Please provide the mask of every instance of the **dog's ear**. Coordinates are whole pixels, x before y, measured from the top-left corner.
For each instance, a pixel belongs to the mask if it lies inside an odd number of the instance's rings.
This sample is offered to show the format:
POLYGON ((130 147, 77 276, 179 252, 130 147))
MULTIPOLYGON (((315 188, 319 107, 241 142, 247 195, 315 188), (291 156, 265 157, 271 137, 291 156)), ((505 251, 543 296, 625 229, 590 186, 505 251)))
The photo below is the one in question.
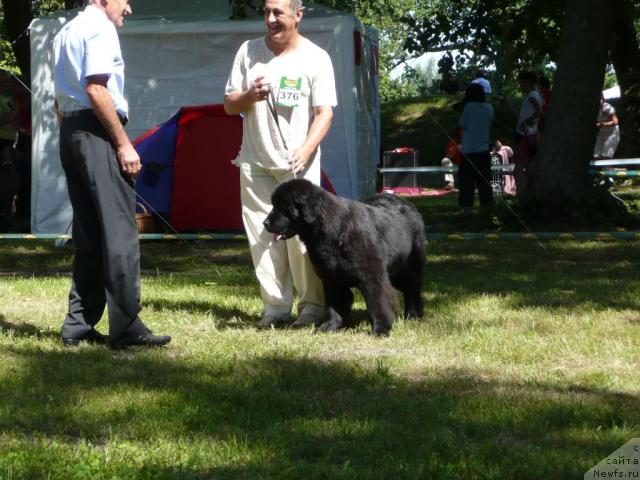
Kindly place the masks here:
POLYGON ((315 199, 313 195, 307 195, 305 204, 299 205, 300 212, 303 219, 305 223, 309 224, 313 223, 319 214, 319 210, 318 205, 316 205, 315 199))
POLYGON ((309 191, 295 199, 292 206, 292 212, 296 218, 304 221, 304 223, 309 224, 313 223, 321 212, 322 209, 321 200, 315 192, 309 191))

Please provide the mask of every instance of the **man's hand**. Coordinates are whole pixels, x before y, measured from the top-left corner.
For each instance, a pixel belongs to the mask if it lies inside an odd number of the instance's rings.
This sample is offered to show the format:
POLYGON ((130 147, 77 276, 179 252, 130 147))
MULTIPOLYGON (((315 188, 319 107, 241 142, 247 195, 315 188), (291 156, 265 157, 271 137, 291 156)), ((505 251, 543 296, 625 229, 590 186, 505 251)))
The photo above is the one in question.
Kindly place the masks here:
POLYGON ((292 154, 289 160, 289 170, 296 174, 303 172, 306 168, 308 164, 312 152, 308 152, 305 148, 301 147, 292 154))
POLYGON ((268 98, 271 87, 270 81, 266 80, 264 76, 258 76, 254 81, 252 86, 251 93, 253 97, 256 102, 265 100, 268 98))
POLYGON ((122 147, 117 149, 117 157, 119 161, 121 169, 125 174, 135 179, 141 168, 140 158, 137 152, 131 144, 122 147))
POLYGON ((87 77, 87 84, 86 91, 94 111, 98 119, 104 127, 116 148, 116 152, 120 167, 123 173, 131 177, 135 177, 140 170, 140 159, 138 154, 132 145, 124 129, 113 104, 113 100, 107 88, 108 75, 95 75, 87 77))

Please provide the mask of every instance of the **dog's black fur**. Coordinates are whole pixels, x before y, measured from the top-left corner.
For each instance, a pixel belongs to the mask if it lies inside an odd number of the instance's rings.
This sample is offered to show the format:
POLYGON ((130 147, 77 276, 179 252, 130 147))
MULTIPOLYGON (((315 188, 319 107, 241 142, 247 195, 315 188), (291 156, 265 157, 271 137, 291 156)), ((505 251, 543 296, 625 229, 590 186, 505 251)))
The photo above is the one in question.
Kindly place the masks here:
POLYGON ((374 334, 388 336, 395 313, 395 293, 392 286, 404 293, 405 316, 409 318, 422 318, 423 304, 421 296, 422 273, 425 259, 425 237, 423 220, 414 205, 394 195, 377 195, 363 202, 353 201, 333 195, 305 180, 297 179, 281 184, 272 195, 273 208, 264 223, 266 229, 283 239, 298 235, 306 246, 311 261, 324 286, 327 310, 327 316, 317 328, 323 331, 333 331, 349 325, 351 308, 354 298, 350 287, 357 287, 362 291, 370 317, 374 334))

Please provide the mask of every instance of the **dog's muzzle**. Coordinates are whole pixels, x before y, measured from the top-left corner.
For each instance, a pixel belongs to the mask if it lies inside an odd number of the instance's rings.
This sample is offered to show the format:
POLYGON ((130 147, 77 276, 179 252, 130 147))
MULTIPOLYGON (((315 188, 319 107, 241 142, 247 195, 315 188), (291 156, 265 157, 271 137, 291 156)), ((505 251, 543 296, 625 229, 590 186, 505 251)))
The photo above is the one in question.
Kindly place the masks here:
POLYGON ((294 236, 295 236, 295 232, 286 231, 282 232, 277 230, 273 225, 273 223, 268 216, 263 223, 264 226, 267 231, 273 234, 273 240, 276 241, 282 240, 286 240, 294 236))

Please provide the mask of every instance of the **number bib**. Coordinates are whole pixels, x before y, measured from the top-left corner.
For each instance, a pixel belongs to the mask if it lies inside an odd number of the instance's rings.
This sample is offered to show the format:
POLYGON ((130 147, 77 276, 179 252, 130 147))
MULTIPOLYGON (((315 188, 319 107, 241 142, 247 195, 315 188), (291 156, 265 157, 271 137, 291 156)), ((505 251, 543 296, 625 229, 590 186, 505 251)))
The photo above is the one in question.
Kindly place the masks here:
POLYGON ((277 105, 281 107, 286 107, 293 108, 299 106, 302 88, 302 78, 293 79, 282 76, 280 81, 277 105))

